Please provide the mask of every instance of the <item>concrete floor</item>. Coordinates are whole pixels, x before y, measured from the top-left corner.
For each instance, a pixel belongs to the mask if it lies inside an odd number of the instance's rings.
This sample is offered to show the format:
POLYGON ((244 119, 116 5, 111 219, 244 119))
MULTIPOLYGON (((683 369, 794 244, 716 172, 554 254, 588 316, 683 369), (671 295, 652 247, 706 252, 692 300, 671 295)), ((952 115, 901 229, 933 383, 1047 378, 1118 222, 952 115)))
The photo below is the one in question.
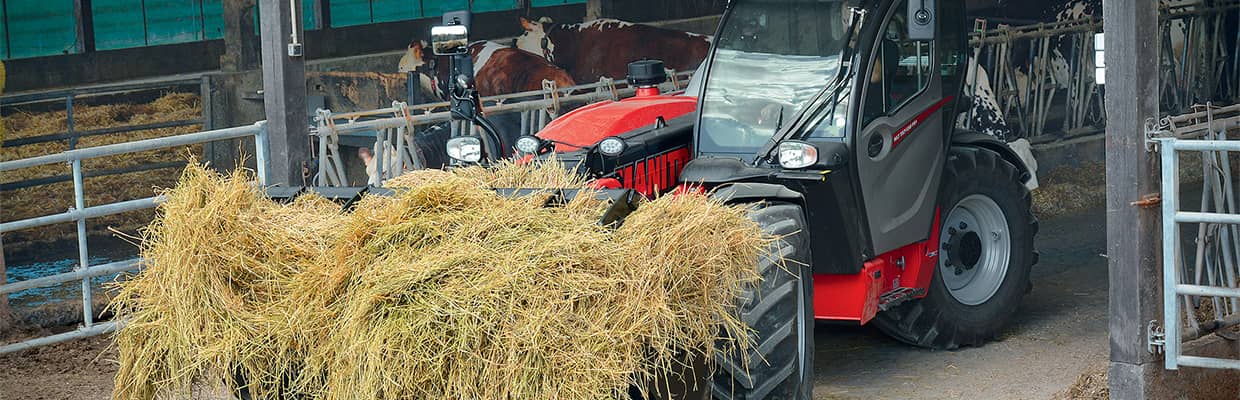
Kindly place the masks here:
POLYGON ((814 398, 820 399, 914 398, 923 399, 1047 399, 1070 386, 1087 367, 1104 363, 1108 355, 1107 308, 1107 261, 1105 257, 1105 218, 1102 207, 1081 214, 1042 221, 1036 244, 1042 256, 1032 273, 1034 289, 1025 299, 1015 320, 999 340, 978 348, 968 348, 956 351, 931 351, 905 345, 885 336, 875 328, 821 324, 816 327, 815 380, 814 398))

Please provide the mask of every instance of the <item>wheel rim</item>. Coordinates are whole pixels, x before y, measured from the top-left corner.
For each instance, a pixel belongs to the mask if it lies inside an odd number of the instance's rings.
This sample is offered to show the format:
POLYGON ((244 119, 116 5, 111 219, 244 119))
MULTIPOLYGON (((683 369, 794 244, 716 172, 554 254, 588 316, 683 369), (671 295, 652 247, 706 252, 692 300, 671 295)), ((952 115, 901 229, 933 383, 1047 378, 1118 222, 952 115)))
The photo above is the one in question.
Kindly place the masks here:
POLYGON ((974 306, 984 303, 994 296, 1004 281, 1010 260, 1011 236, 1003 210, 989 197, 975 193, 959 201, 944 219, 940 235, 940 251, 939 264, 942 280, 951 295, 962 304, 974 306))

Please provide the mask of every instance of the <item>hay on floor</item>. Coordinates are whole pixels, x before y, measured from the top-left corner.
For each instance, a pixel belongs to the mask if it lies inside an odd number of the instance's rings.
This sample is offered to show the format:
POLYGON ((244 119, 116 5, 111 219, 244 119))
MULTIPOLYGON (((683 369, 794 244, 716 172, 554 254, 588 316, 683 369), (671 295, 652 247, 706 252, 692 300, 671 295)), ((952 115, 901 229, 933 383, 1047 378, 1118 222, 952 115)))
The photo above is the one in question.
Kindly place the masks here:
MULTIPOLYGON (((555 164, 416 173, 388 184, 402 189, 395 197, 366 197, 350 214, 323 199, 307 198, 285 206, 266 200, 244 175, 221 176, 190 166, 145 235, 143 254, 152 265, 123 283, 114 307, 130 323, 117 334, 121 366, 116 378, 116 398, 190 397, 193 382, 208 381, 237 385, 234 372, 247 377, 257 399, 292 394, 321 399, 418 398, 598 399, 625 396, 630 387, 645 388, 692 356, 710 360, 721 331, 740 338, 745 327, 733 314, 736 295, 758 279, 752 266, 769 241, 740 208, 725 206, 700 195, 669 196, 645 203, 617 229, 596 225, 604 204, 586 195, 563 207, 543 207, 536 197, 504 198, 487 188, 498 186, 540 187, 582 183, 555 164)), ((724 347, 733 352, 751 345, 742 341, 724 347)))
POLYGON ((1109 399, 1109 389, 1107 363, 1099 363, 1087 369, 1080 375, 1075 383, 1065 391, 1056 396, 1057 399, 1072 400, 1105 400, 1109 399))

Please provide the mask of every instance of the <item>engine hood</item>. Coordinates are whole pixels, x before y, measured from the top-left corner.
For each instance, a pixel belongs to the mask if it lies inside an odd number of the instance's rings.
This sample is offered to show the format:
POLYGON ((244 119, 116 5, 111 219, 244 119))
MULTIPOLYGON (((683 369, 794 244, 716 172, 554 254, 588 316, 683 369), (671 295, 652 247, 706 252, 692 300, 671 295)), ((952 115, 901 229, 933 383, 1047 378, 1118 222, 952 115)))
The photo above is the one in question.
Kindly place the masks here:
POLYGON ((618 101, 605 101, 581 107, 558 118, 549 124, 537 134, 539 138, 556 142, 555 151, 559 153, 574 151, 591 146, 605 138, 654 124, 659 117, 669 120, 691 113, 696 109, 697 97, 656 95, 634 97, 618 101))

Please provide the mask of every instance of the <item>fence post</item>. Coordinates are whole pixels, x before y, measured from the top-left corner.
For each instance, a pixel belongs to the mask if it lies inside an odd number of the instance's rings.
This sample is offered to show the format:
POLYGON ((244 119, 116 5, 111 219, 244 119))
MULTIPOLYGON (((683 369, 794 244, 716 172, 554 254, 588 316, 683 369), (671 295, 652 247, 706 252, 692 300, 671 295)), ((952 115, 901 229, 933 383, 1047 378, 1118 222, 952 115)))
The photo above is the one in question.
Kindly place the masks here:
POLYGON ((266 121, 261 121, 254 124, 259 128, 255 135, 255 151, 256 171, 257 179, 260 185, 265 186, 270 185, 270 177, 268 174, 269 150, 268 131, 266 121))
MULTIPOLYGON (((1107 255, 1109 274, 1109 310, 1110 352, 1109 383, 1112 399, 1137 399, 1154 397, 1168 386, 1163 379, 1162 365, 1147 349, 1147 323, 1162 318, 1162 295, 1160 253, 1162 226, 1158 209, 1137 207, 1133 204, 1146 195, 1159 192, 1159 161, 1157 155, 1147 152, 1145 137, 1145 120, 1158 117, 1159 81, 1159 63, 1149 60, 1158 60, 1159 50, 1157 32, 1159 13, 1158 0, 1114 1, 1103 2, 1105 22, 1106 108, 1108 112, 1106 129, 1107 255)), ((1164 327, 1179 322, 1166 320, 1164 327)))
POLYGON ((306 106, 306 84, 304 58, 300 45, 291 43, 289 38, 304 38, 301 19, 301 7, 291 7, 287 0, 260 0, 260 22, 262 41, 261 46, 263 78, 263 100, 267 123, 267 138, 269 149, 268 184, 280 184, 286 186, 300 186, 303 180, 303 167, 307 166, 310 156, 309 142, 305 139, 309 132, 309 123, 306 106))
MULTIPOLYGON (((1177 260, 1180 256, 1179 248, 1180 232, 1175 221, 1175 215, 1179 209, 1178 194, 1178 154, 1174 146, 1174 139, 1160 139, 1161 162, 1162 222, 1161 226, 1162 232, 1168 232, 1171 239, 1164 238, 1161 249, 1162 269, 1162 285, 1163 293, 1175 292, 1179 279, 1177 275, 1177 260)), ((1179 335, 1180 323, 1178 304, 1178 296, 1163 295, 1163 308, 1165 340, 1164 350, 1165 358, 1165 369, 1177 369, 1176 361, 1180 351, 1179 335)))
MULTIPOLYGON (((8 331, 12 324, 12 316, 8 301, 8 294, 0 294, 0 332, 8 331)), ((7 274, 6 263, 4 253, 3 234, 0 234, 0 285, 3 285, 7 283, 7 274)))
MULTIPOLYGON (((78 217, 76 222, 79 259, 78 270, 85 272, 90 267, 87 237, 86 222, 86 217, 78 217)), ((75 205, 75 210, 80 211, 85 209, 84 188, 84 175, 82 169, 82 162, 79 158, 72 161, 72 169, 74 185, 75 205)), ((92 297, 90 285, 90 278, 83 278, 81 286, 82 293, 84 326, 89 329, 93 324, 92 297)))
POLYGON ((211 86, 211 77, 208 73, 201 76, 199 99, 202 111, 202 130, 205 131, 214 130, 214 125, 212 115, 212 106, 213 98, 211 86))
POLYGON ((66 108, 67 128, 67 132, 70 136, 69 141, 69 150, 76 149, 78 140, 78 136, 76 134, 74 124, 73 99, 74 95, 71 93, 66 96, 66 108))

